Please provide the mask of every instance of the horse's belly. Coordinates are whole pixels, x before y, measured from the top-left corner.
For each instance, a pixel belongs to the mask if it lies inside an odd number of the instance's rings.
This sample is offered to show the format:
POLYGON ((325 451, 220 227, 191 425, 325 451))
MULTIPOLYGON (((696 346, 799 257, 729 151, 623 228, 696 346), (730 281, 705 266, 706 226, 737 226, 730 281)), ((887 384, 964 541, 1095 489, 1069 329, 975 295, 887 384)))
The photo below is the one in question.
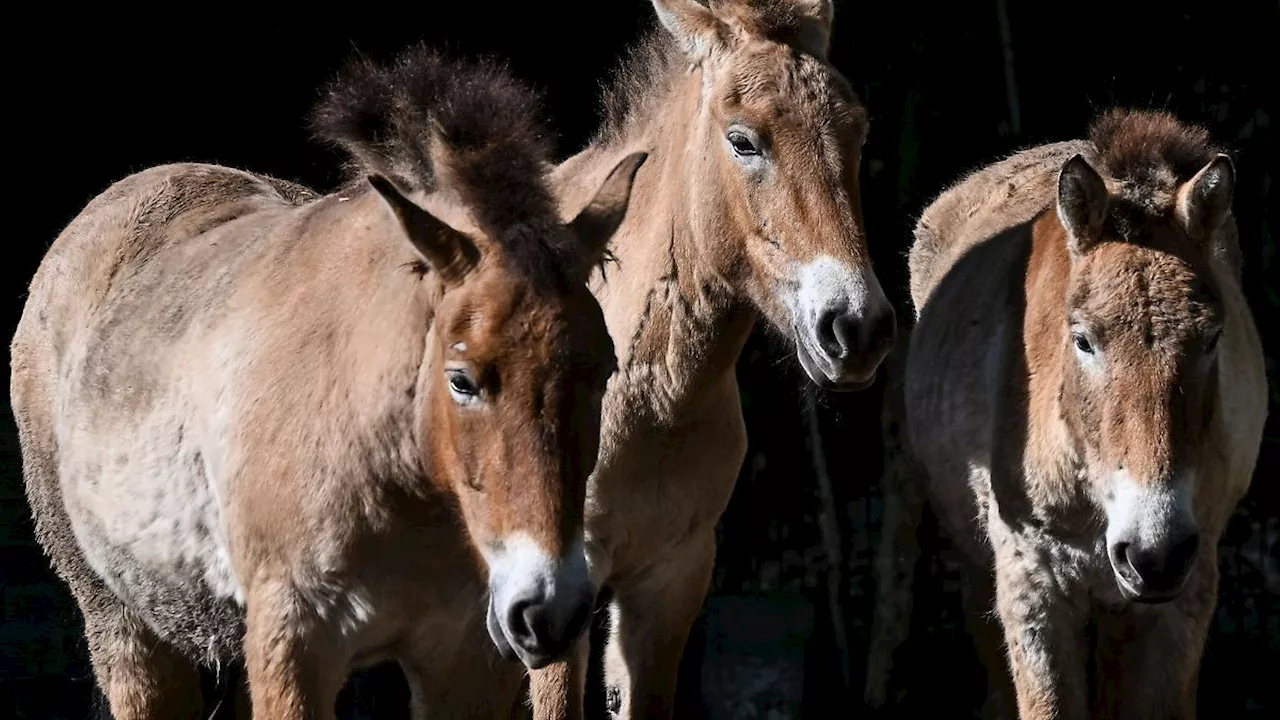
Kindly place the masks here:
POLYGON ((69 516, 88 563, 120 599, 151 624, 161 636, 193 652, 216 657, 235 654, 241 634, 243 590, 232 567, 219 499, 206 471, 203 453, 184 424, 173 416, 153 416, 148 422, 120 433, 82 433, 69 458, 63 458, 61 478, 69 516))

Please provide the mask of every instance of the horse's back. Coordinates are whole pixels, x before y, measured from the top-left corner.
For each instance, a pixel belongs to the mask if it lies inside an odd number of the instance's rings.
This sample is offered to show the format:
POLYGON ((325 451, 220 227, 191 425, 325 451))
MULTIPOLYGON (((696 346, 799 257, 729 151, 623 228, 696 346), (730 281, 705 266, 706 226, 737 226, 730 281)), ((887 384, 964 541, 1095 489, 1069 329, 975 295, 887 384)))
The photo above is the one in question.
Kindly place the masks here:
POLYGON ((1055 201, 1058 168, 1075 153, 1091 156, 1092 147, 1085 141, 1064 141, 1025 149, 966 175, 940 193, 923 211, 914 230, 914 238, 909 257, 911 292, 917 316, 938 282, 969 248, 1015 226, 1029 221, 1055 201))
POLYGON ((71 327, 87 325, 110 304, 109 297, 132 291, 131 284, 138 271, 166 253, 238 217, 261 210, 290 206, 315 197, 314 192, 293 183, 217 165, 187 163, 162 165, 139 171, 114 183, 88 203, 50 245, 31 282, 25 310, 38 312, 35 317, 22 319, 14 340, 20 346, 43 330, 64 337, 71 327))
POLYGON ((206 652, 234 641, 234 630, 212 638, 211 627, 233 628, 239 620, 230 600, 236 591, 217 537, 216 503, 204 481, 208 459, 201 455, 197 410, 179 366, 188 358, 216 350, 200 339, 214 309, 230 295, 240 267, 276 221, 313 194, 301 186, 229 168, 197 163, 153 167, 122 179, 93 199, 56 239, 37 270, 12 346, 11 396, 23 446, 24 474, 40 541, 73 588, 98 584, 85 576, 90 566, 119 596, 134 588, 127 604, 168 608, 152 619, 177 640, 206 652), (130 557, 139 554, 170 554, 171 565, 204 575, 222 597, 174 597, 171 583, 142 577, 142 565, 130 557), (157 532, 158 517, 176 518, 165 532, 157 532))

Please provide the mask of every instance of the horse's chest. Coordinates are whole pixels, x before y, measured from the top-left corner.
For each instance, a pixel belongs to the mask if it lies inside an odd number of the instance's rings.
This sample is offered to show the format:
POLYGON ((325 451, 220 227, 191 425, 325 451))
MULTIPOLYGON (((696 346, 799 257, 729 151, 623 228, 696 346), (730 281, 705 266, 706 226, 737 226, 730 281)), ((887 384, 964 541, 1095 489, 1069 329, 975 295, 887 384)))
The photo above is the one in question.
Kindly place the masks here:
POLYGON ((746 434, 736 401, 717 415, 671 427, 632 427, 609 442, 589 488, 587 511, 587 529, 618 566, 639 565, 688 542, 701 541, 712 531, 727 507, 746 453, 746 434))

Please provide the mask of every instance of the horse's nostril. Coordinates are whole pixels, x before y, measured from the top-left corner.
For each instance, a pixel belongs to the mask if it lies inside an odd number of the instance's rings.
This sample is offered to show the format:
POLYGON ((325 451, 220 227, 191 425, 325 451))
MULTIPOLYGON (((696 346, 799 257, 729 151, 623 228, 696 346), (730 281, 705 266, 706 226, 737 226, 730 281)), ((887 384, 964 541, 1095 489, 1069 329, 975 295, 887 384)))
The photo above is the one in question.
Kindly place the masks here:
POLYGON ((1126 580, 1135 581, 1139 579, 1132 566, 1129 557, 1130 544, 1126 542, 1119 542, 1112 545, 1110 549, 1111 559, 1112 564, 1116 571, 1123 576, 1126 580))
POLYGON ((1157 562, 1152 554, 1143 551, 1131 545, 1127 547, 1125 554, 1126 563, 1131 571, 1140 579, 1144 581, 1157 570, 1157 562))
POLYGON ((837 326, 840 320, 840 314, 831 310, 823 312, 819 317, 816 324, 816 335, 821 348, 829 355, 839 357, 843 355, 843 340, 840 336, 841 329, 837 326))
POLYGON ((522 613, 527 631, 534 643, 540 645, 548 637, 549 625, 545 604, 531 604, 526 606, 522 613))
POLYGON ((540 604, 529 600, 520 600, 512 603, 508 610, 506 628, 511 640, 525 649, 537 649, 540 632, 544 632, 545 622, 545 617, 540 604))
POLYGON ((1142 548, 1125 544, 1124 558, 1133 575, 1140 581, 1143 590, 1155 593, 1167 593, 1176 590, 1181 584, 1192 566, 1198 550, 1199 542, 1198 532, 1187 534, 1175 541, 1154 548, 1142 548))
POLYGON ((842 359, 846 358, 857 350, 857 340, 858 326, 856 321, 847 314, 842 313, 835 316, 832 322, 832 330, 837 343, 837 348, 833 354, 842 359))

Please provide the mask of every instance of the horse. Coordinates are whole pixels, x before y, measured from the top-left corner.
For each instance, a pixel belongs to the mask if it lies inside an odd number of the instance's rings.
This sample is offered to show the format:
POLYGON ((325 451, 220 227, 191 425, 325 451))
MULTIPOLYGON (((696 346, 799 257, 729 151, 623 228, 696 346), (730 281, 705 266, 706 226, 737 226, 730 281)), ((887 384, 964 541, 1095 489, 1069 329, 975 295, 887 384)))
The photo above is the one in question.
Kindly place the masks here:
POLYGON ((596 595, 583 552, 583 508, 587 477, 596 462, 604 392, 618 362, 603 314, 586 283, 625 212, 641 152, 621 158, 580 213, 564 222, 550 183, 552 145, 537 94, 492 60, 467 61, 418 45, 387 65, 352 60, 330 83, 309 119, 315 136, 346 154, 351 177, 330 195, 243 169, 200 163, 162 164, 128 175, 97 195, 57 236, 35 273, 12 345, 11 399, 20 434, 25 481, 39 542, 81 609, 96 682, 117 720, 203 717, 199 670, 244 661, 253 717, 330 718, 349 670, 395 658, 406 670, 415 704, 449 717, 448 694, 435 691, 462 654, 489 661, 482 649, 459 648, 471 628, 487 627, 491 641, 533 668, 560 657, 585 627, 596 595))
MULTIPOLYGON (((652 0, 657 22, 630 51, 605 92, 603 123, 587 146, 552 171, 564 215, 585 206, 593 188, 623 156, 645 151, 649 158, 637 173, 630 208, 613 238, 613 260, 599 267, 591 282, 618 352, 620 365, 605 394, 600 459, 588 482, 585 525, 591 577, 610 594, 604 606, 611 625, 604 652, 608 703, 618 718, 670 716, 683 649, 710 585, 716 551, 715 528, 730 498, 745 456, 747 439, 734 369, 742 348, 758 323, 793 344, 795 356, 813 383, 826 390, 857 391, 874 383, 879 363, 895 343, 896 317, 871 266, 859 197, 860 152, 868 131, 868 114, 846 80, 827 60, 833 15, 830 0, 745 1, 652 0)), ((582 715, 590 639, 588 632, 565 660, 529 672, 531 710, 538 720, 582 715)))
POLYGON ((921 214, 909 254, 910 292, 916 315, 902 380, 908 445, 927 473, 929 502, 962 562, 964 602, 976 650, 988 673, 987 715, 1023 718, 1195 718, 1199 667, 1218 591, 1217 544, 1232 512, 1251 484, 1267 411, 1263 357, 1257 327, 1242 290, 1240 250, 1232 204, 1235 165, 1202 128, 1164 111, 1112 108, 1094 117, 1086 138, 1032 146, 974 172, 943 191, 921 214))

